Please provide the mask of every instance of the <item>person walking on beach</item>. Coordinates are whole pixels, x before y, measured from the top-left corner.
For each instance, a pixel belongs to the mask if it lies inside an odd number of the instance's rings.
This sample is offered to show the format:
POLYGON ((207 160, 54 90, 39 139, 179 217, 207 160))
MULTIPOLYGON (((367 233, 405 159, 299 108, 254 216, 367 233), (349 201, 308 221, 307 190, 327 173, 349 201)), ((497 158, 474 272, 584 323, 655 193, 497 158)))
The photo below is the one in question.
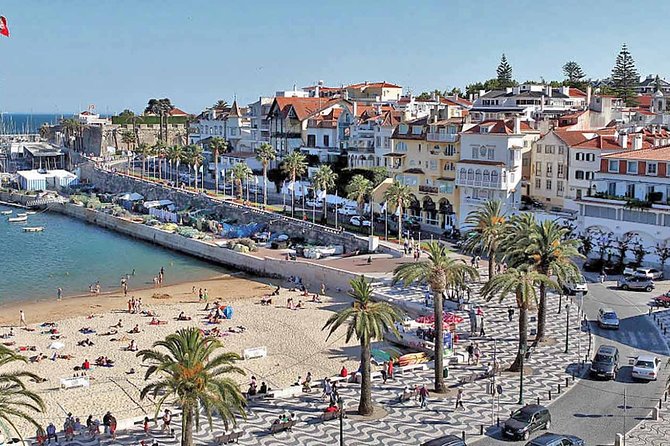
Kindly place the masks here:
POLYGON ((23 325, 21 326, 27 327, 25 315, 24 311, 21 308, 20 313, 20 326, 23 325))
POLYGON ((165 410, 162 420, 163 420, 163 425, 161 431, 162 432, 166 431, 170 434, 170 428, 171 418, 172 416, 170 410, 166 409, 165 410))
POLYGON ((57 299, 59 302, 62 298, 62 290, 63 292, 62 288, 59 287, 57 290, 57 299))
POLYGON ((199 298, 199 301, 202 301, 203 299, 203 292, 202 288, 199 288, 198 294, 199 298))
POLYGON ((455 409, 458 409, 459 407, 464 410, 466 410, 464 408, 462 398, 463 400, 463 391, 462 389, 458 389, 458 391, 456 397, 455 409))

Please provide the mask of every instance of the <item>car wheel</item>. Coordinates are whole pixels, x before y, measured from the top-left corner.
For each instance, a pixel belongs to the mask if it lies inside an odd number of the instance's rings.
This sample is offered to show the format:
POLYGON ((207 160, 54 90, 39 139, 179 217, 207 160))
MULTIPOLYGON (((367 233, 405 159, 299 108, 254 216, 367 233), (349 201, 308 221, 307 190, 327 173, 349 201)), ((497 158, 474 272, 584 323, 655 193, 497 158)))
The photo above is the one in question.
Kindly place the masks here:
POLYGON ((629 286, 627 284, 623 284, 622 287, 622 289, 626 291, 629 290, 629 286))
POLYGON ((551 420, 548 420, 545 424, 544 428, 545 430, 549 430, 551 426, 551 420))
POLYGON ((647 286, 645 289, 645 291, 650 292, 652 291, 652 287, 651 286, 647 286))
POLYGON ((529 431, 525 431, 527 432, 524 432, 522 437, 524 441, 527 440, 528 440, 530 434, 529 431))

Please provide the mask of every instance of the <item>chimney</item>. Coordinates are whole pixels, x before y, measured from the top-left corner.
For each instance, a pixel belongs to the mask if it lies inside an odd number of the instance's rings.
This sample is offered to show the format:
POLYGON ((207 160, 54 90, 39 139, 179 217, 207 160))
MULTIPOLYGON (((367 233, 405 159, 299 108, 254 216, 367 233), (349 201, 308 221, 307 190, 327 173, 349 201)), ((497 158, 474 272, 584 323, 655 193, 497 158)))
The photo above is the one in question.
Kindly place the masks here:
POLYGON ((483 97, 486 93, 486 90, 479 90, 479 98, 483 97))
POLYGON ((627 148, 628 136, 626 133, 622 133, 620 134, 619 135, 619 143, 623 148, 627 148))
POLYGON ((642 134, 635 134, 633 138, 633 150, 640 150, 642 147, 643 138, 642 134))
POLYGON ((586 104, 587 108, 588 108, 591 102, 592 92, 592 88, 589 84, 589 86, 587 86, 586 97, 586 104))
POLYGON ((521 132, 521 118, 517 116, 517 117, 514 118, 514 134, 520 134, 521 132))
POLYGON ((506 93, 509 94, 513 93, 513 88, 511 87, 506 87, 506 93))
POLYGON ((357 101, 354 101, 353 104, 353 112, 354 118, 356 118, 358 114, 357 111, 357 101))
POLYGON ((544 111, 546 100, 546 98, 544 94, 541 97, 541 106, 540 110, 543 111, 544 111))
POLYGON ((320 86, 318 83, 315 87, 314 92, 315 97, 318 98, 320 97, 320 86))
POLYGON ((553 90, 551 86, 552 85, 547 85, 546 87, 545 85, 545 90, 546 94, 548 97, 552 97, 552 94, 553 90))

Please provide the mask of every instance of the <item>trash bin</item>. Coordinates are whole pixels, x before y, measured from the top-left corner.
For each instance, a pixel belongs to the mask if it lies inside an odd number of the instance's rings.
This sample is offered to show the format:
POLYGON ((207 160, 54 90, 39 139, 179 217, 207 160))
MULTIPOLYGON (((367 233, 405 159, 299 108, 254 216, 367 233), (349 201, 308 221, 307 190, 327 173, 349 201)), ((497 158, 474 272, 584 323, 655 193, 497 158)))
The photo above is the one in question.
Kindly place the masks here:
POLYGON ((443 370, 443 378, 448 378, 449 374, 449 369, 448 367, 444 367, 443 370))

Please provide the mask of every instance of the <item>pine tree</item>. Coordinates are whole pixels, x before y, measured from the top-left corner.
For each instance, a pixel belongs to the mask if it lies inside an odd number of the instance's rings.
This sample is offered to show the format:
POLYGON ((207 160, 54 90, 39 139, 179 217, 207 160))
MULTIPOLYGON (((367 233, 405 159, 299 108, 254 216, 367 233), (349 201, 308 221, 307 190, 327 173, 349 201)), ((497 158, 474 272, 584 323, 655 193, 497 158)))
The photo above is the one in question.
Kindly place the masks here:
POLYGON ((512 67, 508 62, 506 57, 503 52, 500 63, 497 69, 497 79, 499 88, 505 88, 513 86, 514 82, 512 76, 512 67))
POLYGON ((581 82, 585 75, 582 69, 578 63, 573 61, 568 61, 562 68, 565 77, 570 86, 574 86, 574 84, 581 82))
POLYGON ((625 101, 628 106, 636 104, 636 94, 634 88, 638 85, 639 77, 634 61, 625 43, 617 57, 615 65, 612 70, 612 87, 619 97, 625 101))

